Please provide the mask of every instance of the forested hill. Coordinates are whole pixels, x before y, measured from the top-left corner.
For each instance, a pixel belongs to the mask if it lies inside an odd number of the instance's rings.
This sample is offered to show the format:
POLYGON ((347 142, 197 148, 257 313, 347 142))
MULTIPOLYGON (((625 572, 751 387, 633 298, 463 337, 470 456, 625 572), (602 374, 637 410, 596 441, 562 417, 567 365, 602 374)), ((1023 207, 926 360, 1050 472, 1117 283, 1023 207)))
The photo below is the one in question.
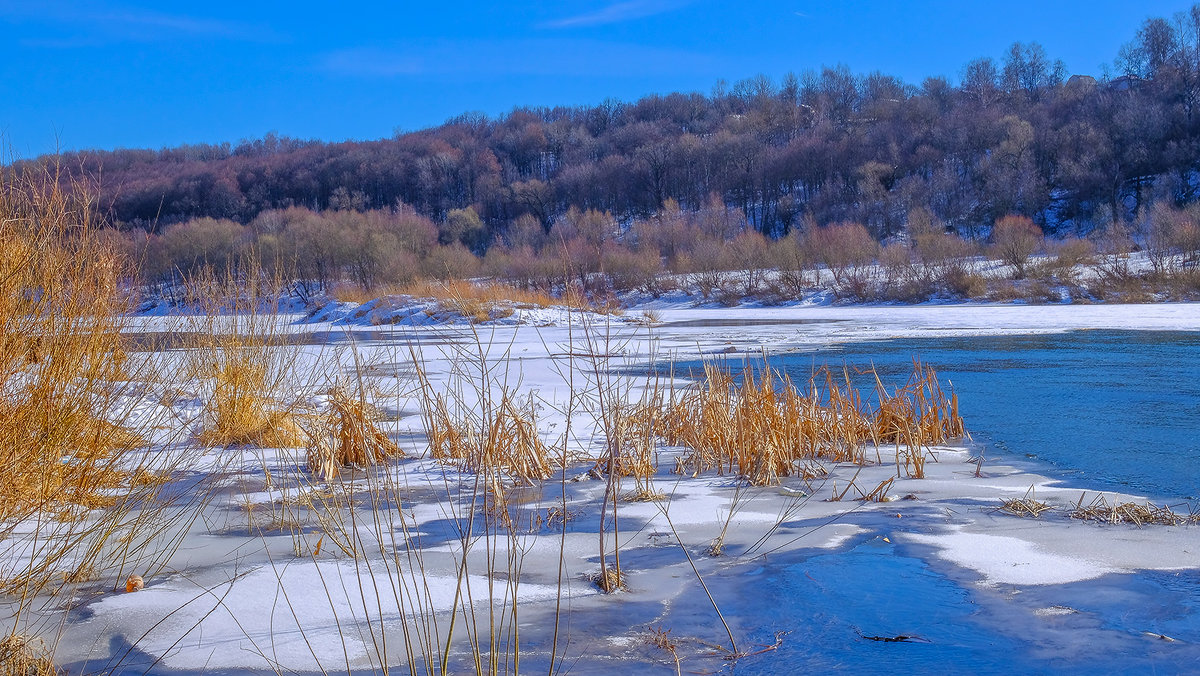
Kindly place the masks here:
POLYGON ((946 223, 969 230, 1009 213, 1027 215, 1049 232, 1081 232, 1116 219, 1134 220, 1152 201, 1191 203, 1200 188, 1200 6, 1171 19, 1148 19, 1115 58, 1112 72, 1100 77, 1070 74, 1039 45, 1015 43, 1003 59, 980 58, 964 66, 957 83, 935 76, 915 85, 881 73, 858 75, 840 67, 784 77, 779 83, 762 76, 728 85, 719 82, 710 94, 676 93, 583 107, 519 108, 497 119, 469 113, 434 128, 376 141, 327 143, 269 136, 253 142, 146 150, 85 151, 61 155, 61 167, 76 179, 83 173, 100 185, 99 205, 117 225, 152 229, 202 216, 247 222, 263 211, 297 205, 313 209, 379 209, 404 203, 438 222, 452 210, 472 206, 493 233, 527 213, 547 227, 572 206, 609 212, 622 223, 651 214, 670 198, 689 211, 719 198, 765 234, 779 235, 801 223, 863 222, 878 238, 900 231, 911 209, 924 206, 946 223))

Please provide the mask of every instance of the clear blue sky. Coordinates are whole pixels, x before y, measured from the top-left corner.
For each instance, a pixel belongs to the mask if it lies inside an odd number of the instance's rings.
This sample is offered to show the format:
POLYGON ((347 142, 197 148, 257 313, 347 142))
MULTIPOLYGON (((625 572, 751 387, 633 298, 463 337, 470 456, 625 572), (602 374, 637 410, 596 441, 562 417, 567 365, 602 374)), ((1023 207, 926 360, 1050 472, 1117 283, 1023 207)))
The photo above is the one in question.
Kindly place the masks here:
POLYGON ((467 110, 499 115, 517 105, 583 104, 674 91, 709 91, 718 79, 733 81, 763 73, 778 81, 784 73, 843 63, 858 73, 880 70, 916 84, 931 74, 957 79, 965 62, 980 55, 1000 58, 1012 41, 1042 42, 1051 57, 1064 59, 1071 73, 1099 74, 1147 16, 1169 16, 1191 5, 1191 1, 1059 0, 809 1, 646 0, 531 2, 381 2, 371 3, 212 1, 202 3, 0 0, 0 143, 21 158, 55 149, 149 147, 260 137, 270 131, 307 139, 370 139, 434 125, 467 110))

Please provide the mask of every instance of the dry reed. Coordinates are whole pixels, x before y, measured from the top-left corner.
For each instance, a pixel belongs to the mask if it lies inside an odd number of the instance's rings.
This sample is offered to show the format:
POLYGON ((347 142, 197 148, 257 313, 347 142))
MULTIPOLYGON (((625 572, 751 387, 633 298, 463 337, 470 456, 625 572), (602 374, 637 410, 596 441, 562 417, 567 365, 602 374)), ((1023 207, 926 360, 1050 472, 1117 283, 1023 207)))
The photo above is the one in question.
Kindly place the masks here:
POLYGON ((1178 514, 1169 507, 1155 505, 1149 502, 1140 505, 1132 502, 1123 502, 1109 503, 1102 494, 1084 507, 1083 503, 1084 495, 1081 495, 1080 500, 1070 514, 1070 518, 1114 525, 1121 524, 1132 524, 1140 527, 1146 525, 1157 525, 1178 526, 1196 523, 1200 523, 1200 515, 1194 513, 1178 514))
POLYGON ((120 484, 128 472, 121 457, 146 443, 140 436, 120 425, 130 405, 121 384, 128 379, 129 361, 120 336, 129 302, 118 286, 126 270, 124 261, 96 232, 91 201, 85 192, 61 189, 55 174, 0 179, 0 467, 0 519, 18 517, 59 502, 100 508, 112 501, 105 491, 120 484))
POLYGON ((342 467, 351 466, 366 467, 405 455, 401 449, 385 434, 376 427, 371 420, 369 405, 361 398, 354 398, 342 388, 334 387, 329 393, 329 410, 307 434, 309 438, 307 465, 309 470, 327 482, 338 476, 342 467))
POLYGON ((520 404, 508 390, 500 391, 497 399, 473 410, 458 399, 451 401, 446 395, 436 393, 422 371, 418 370, 422 396, 422 417, 429 442, 430 456, 435 459, 457 465, 461 470, 478 473, 498 472, 526 482, 548 479, 552 473, 549 451, 537 433, 532 401, 520 404))
POLYGON ((210 270, 203 270, 187 281, 189 304, 203 311, 184 373, 184 379, 197 379, 210 387, 204 422, 196 439, 206 446, 256 445, 266 447, 302 447, 307 440, 292 410, 278 403, 288 377, 276 313, 281 284, 251 265, 243 269, 230 268, 220 276, 210 270))
POLYGON ((268 369, 255 354, 239 353, 241 348, 231 344, 223 348, 224 354, 202 374, 212 380, 214 386, 212 399, 208 408, 210 421, 196 437, 199 442, 208 446, 253 445, 268 447, 293 447, 301 445, 303 439, 301 429, 290 412, 276 408, 276 402, 269 396, 268 369))
POLYGON ((678 646, 671 636, 671 630, 661 626, 657 627, 650 627, 647 631, 647 638, 650 644, 670 656, 674 664, 677 675, 681 673, 681 661, 678 651, 678 646))
POLYGON ((49 650, 40 639, 14 634, 11 634, 0 640, 0 676, 56 676, 59 672, 55 667, 49 650))
POLYGON ((1023 497, 1018 499, 1005 499, 997 510, 1014 516, 1038 518, 1044 513, 1053 509, 1053 507, 1046 503, 1032 498, 1032 490, 1023 497))
POLYGON ((739 378, 715 364, 705 364, 703 379, 666 404, 664 415, 642 409, 634 418, 651 427, 670 445, 686 447, 689 451, 678 459, 676 472, 695 476, 709 470, 738 476, 755 485, 777 484, 781 477, 808 474, 812 463, 819 460, 865 464, 864 447, 867 442, 897 444, 897 465, 903 456, 910 476, 922 478, 925 448, 965 434, 955 395, 945 397, 932 370, 916 365, 910 383, 890 395, 880 384, 874 413, 865 406, 847 371, 838 379, 828 367, 814 372, 803 391, 767 364, 759 372, 745 368, 739 378))
MULTIPOLYGON (((0 564, 0 590, 11 596, 13 612, 8 636, 0 642, 0 673, 55 674, 50 658, 57 640, 49 631, 50 643, 21 635, 26 628, 39 636, 49 624, 39 624, 31 617, 72 611, 75 596, 65 593, 63 602, 45 603, 42 592, 54 593, 105 578, 123 579, 130 566, 159 571, 178 546, 179 523, 193 516, 183 505, 203 499, 199 487, 188 498, 172 497, 175 509, 168 509, 160 493, 164 480, 184 462, 167 454, 149 453, 146 447, 155 420, 135 414, 148 401, 145 389, 136 383, 148 380, 149 358, 132 354, 122 334, 133 301, 125 287, 130 267, 100 230, 88 187, 62 183, 55 169, 42 166, 0 173, 0 467, 0 536, 8 553, 0 564)), ((164 434, 154 431, 157 444, 165 445, 164 434)))

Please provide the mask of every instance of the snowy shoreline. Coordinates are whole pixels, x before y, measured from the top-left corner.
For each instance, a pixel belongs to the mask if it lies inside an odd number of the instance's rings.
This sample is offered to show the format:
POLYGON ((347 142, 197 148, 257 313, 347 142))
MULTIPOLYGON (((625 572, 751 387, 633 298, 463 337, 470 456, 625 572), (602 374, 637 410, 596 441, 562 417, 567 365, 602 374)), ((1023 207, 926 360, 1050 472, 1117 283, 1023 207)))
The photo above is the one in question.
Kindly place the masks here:
MULTIPOLYGON (((655 652, 637 649, 651 624, 679 620, 671 611, 686 598, 695 604, 697 575, 711 587, 740 585, 758 561, 795 560, 877 538, 923 553, 930 566, 955 569, 966 590, 1064 585, 1142 571, 1179 571, 1200 569, 1200 530, 1193 526, 1116 526, 1074 521, 1065 514, 1085 493, 1030 470, 988 460, 979 469, 965 448, 938 447, 921 480, 898 475, 893 449, 884 446, 870 466, 829 465, 827 477, 807 482, 788 477, 780 486, 744 488, 729 476, 681 477, 670 472, 672 449, 661 450, 654 487, 668 496, 663 502, 621 502, 618 509, 629 590, 604 596, 586 576, 597 570, 596 531, 605 484, 577 464, 527 497, 523 507, 532 515, 561 505, 574 516, 570 527, 495 536, 470 554, 468 585, 476 606, 518 591, 521 620, 523 663, 541 664, 548 659, 546 622, 562 594, 569 595, 577 626, 590 628, 564 648, 582 673, 663 664, 655 652), (1001 500, 1020 498, 1031 492, 1057 510, 1036 520, 997 513, 1001 500), (894 476, 886 502, 829 501, 852 480, 862 494, 894 476), (497 573, 496 563, 515 547, 522 552, 519 586, 497 573), (725 554, 710 558, 703 551, 723 533, 725 554)), ((168 568, 150 577, 142 593, 93 593, 79 599, 58 648, 58 662, 78 671, 117 662, 189 672, 196 669, 370 670, 383 651, 393 666, 404 662, 397 623, 413 622, 414 610, 399 599, 423 599, 426 614, 443 615, 456 604, 455 564, 464 554, 454 526, 471 508, 463 499, 473 478, 426 459, 399 460, 381 472, 402 492, 403 509, 357 527, 383 551, 424 537, 421 583, 378 551, 357 560, 337 555, 316 529, 269 533, 246 526, 255 510, 272 513, 298 491, 304 470, 303 450, 209 449, 203 455, 224 488, 187 535, 168 568), (379 648, 379 636, 390 636, 391 647, 379 648)), ((373 378, 403 382, 416 354, 435 386, 448 388, 471 359, 499 363, 519 394, 536 397, 540 435, 549 441, 571 428, 568 450, 595 453, 597 422, 578 411, 566 416, 573 384, 564 379, 565 365, 583 348, 603 355, 603 369, 623 373, 655 363, 733 354, 768 355, 847 342, 900 338, 1031 334, 1093 329, 1200 331, 1200 304, 1005 306, 957 305, 863 307, 717 308, 656 307, 654 326, 636 326, 634 311, 619 319, 546 311, 525 325, 379 326, 375 340, 352 343, 335 336, 356 326, 288 320, 285 332, 326 332, 325 344, 285 346, 295 369, 333 371, 355 361, 381 367, 373 378)), ((380 397, 396 418, 389 431, 415 456, 425 450, 417 402, 402 386, 391 398, 380 397)), ((187 318, 154 317, 136 319, 135 330, 156 333, 186 326, 187 318)), ((648 383, 644 376, 620 375, 624 394, 631 397, 648 383)), ((1109 502, 1145 501, 1144 497, 1105 492, 1109 502)), ((1041 607, 1027 609, 1034 623, 1055 615, 1041 607)), ((198 417, 200 404, 184 404, 177 415, 198 417)), ((720 642, 724 633, 712 629, 697 641, 720 642)), ((731 613, 733 625, 743 624, 745 610, 731 613)))

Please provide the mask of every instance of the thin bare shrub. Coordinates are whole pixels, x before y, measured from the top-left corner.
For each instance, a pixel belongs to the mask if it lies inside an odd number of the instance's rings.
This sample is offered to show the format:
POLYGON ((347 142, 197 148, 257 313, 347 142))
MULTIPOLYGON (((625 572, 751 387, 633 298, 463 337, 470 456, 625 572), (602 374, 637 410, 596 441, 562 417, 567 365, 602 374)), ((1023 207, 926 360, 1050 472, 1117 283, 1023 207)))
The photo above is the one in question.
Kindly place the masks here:
POLYGON ((847 222, 810 229, 804 236, 804 245, 811 260, 823 263, 833 276, 833 290, 839 297, 864 299, 868 297, 871 279, 871 266, 879 250, 879 246, 862 224, 847 222))
POLYGON ((993 256, 1013 267, 1015 279, 1023 279, 1026 275, 1029 258, 1042 246, 1044 239, 1042 230, 1027 217, 1018 215, 1009 215, 998 219, 993 228, 991 237, 993 256))
POLYGON ((791 234, 774 242, 770 247, 771 258, 777 269, 777 274, 772 278, 768 278, 769 291, 774 298, 780 301, 799 298, 809 289, 815 285, 815 275, 810 274, 811 262, 798 230, 794 230, 791 234))

